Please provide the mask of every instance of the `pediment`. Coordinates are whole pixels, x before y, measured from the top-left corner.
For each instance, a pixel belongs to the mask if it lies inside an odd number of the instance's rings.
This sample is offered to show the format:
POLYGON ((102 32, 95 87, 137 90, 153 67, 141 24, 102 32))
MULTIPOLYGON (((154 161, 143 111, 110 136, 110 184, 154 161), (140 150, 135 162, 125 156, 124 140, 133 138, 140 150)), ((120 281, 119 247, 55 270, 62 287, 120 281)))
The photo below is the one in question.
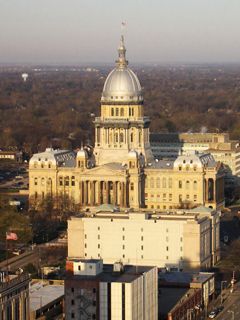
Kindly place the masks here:
POLYGON ((102 176, 100 177, 107 176, 125 176, 125 170, 119 167, 120 168, 114 168, 109 165, 101 165, 103 166, 96 167, 86 171, 81 174, 84 176, 92 176, 90 177, 97 176, 102 176))

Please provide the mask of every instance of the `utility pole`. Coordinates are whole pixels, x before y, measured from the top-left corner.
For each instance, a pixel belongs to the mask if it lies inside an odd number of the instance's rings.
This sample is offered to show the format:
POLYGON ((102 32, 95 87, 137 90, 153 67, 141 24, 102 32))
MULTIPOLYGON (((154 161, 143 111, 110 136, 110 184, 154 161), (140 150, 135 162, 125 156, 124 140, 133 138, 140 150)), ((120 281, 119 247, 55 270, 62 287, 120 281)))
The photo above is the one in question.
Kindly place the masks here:
POLYGON ((226 281, 221 281, 221 306, 223 302, 223 284, 228 282, 226 281))

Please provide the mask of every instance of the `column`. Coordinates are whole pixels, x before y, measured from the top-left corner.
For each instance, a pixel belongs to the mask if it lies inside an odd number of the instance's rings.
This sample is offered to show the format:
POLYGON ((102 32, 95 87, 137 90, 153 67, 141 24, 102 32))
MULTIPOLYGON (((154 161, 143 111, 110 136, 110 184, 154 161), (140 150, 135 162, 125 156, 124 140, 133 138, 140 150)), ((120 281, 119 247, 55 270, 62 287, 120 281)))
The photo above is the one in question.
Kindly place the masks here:
POLYGON ((98 181, 96 182, 97 184, 96 199, 97 204, 99 205, 103 204, 101 202, 101 197, 102 199, 101 194, 101 181, 98 181))
POLYGON ((124 183, 122 182, 120 182, 121 191, 120 192, 120 207, 124 207, 124 183))
POLYGON ((79 204, 82 205, 83 203, 83 190, 82 181, 80 181, 79 184, 79 204))
POLYGON ((216 180, 212 179, 213 183, 213 188, 212 186, 213 194, 212 200, 215 202, 217 201, 216 196, 217 189, 216 188, 216 180))
POLYGON ((123 192, 124 190, 124 207, 128 207, 128 204, 127 206, 128 202, 128 198, 127 194, 128 196, 127 187, 127 183, 128 182, 124 183, 124 187, 123 192))
POLYGON ((117 183, 115 180, 113 183, 113 204, 116 205, 117 203, 117 183))
POLYGON ((87 205, 88 201, 88 189, 87 191, 88 186, 87 181, 85 181, 83 182, 84 188, 84 202, 83 200, 84 205, 87 205))
POLYGON ((90 205, 93 206, 94 204, 94 182, 92 181, 90 181, 90 205))
POLYGON ((107 180, 106 185, 106 203, 109 204, 109 183, 107 180))
POLYGON ((205 201, 208 202, 208 179, 205 179, 205 201))

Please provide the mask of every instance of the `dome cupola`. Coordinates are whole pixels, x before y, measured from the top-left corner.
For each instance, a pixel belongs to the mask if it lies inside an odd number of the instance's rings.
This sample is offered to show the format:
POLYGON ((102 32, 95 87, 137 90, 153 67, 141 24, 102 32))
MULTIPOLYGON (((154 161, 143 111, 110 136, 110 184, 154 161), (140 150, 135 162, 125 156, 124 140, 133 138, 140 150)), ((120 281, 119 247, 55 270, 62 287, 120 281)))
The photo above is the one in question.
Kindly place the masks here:
POLYGON ((116 66, 109 74, 105 82, 103 89, 101 100, 102 103, 117 104, 136 103, 138 104, 143 102, 142 89, 139 81, 136 75, 128 66, 128 62, 126 59, 126 49, 124 43, 124 38, 122 35, 120 43, 118 50, 118 58, 116 61, 116 66))

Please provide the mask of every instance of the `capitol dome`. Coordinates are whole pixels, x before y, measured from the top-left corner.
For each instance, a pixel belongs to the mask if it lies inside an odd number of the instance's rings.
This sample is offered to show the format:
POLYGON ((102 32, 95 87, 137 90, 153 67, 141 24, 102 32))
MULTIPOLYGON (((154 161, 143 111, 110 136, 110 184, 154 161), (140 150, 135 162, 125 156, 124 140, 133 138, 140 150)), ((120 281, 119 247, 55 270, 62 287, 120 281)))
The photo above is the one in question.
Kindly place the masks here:
POLYGON ((124 43, 124 39, 122 35, 120 45, 118 49, 118 54, 119 56, 116 62, 116 67, 111 71, 106 80, 103 89, 101 101, 104 102, 112 103, 112 102, 121 104, 122 103, 131 102, 140 103, 143 101, 141 85, 136 75, 128 66, 128 62, 125 55, 126 53, 126 49, 124 43))

